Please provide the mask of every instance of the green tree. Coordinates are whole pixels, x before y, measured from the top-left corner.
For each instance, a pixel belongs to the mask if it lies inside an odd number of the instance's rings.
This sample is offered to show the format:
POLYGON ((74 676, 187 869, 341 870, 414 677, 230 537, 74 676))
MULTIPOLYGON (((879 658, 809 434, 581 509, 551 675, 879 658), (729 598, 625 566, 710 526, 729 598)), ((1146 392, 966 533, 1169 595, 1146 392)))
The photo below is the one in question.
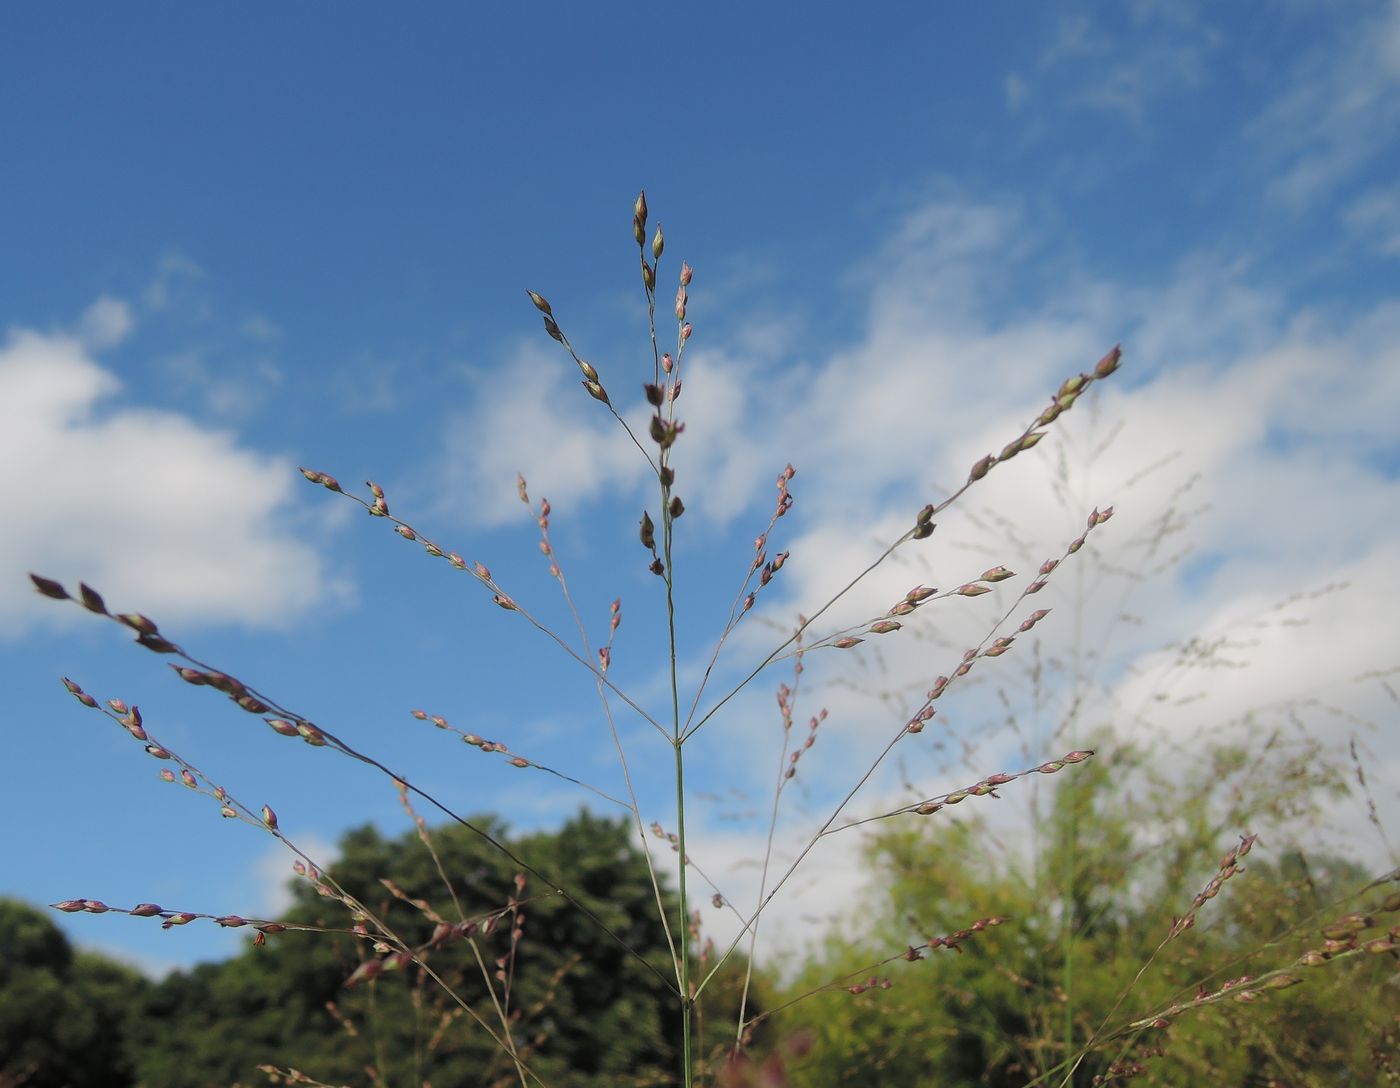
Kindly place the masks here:
POLYGON ((1215 773, 1195 790, 1123 750, 1056 784, 1046 816, 1012 848, 988 849, 1000 837, 976 814, 946 812, 891 827, 876 836, 868 856, 873 888, 855 940, 844 926, 778 1003, 803 997, 776 1019, 773 1039, 803 1027, 817 1038, 810 1058, 794 1070, 794 1083, 811 1088, 876 1082, 909 1088, 963 1085, 1093 1084, 1141 1073, 1159 1085, 1378 1084, 1400 1017, 1391 928, 1399 920, 1400 894, 1342 857, 1311 858, 1301 849, 1231 851, 1237 872, 1219 860, 1237 828, 1266 812, 1307 812, 1334 782, 1309 751, 1296 752, 1265 773, 1239 750, 1222 747, 1205 754, 1215 773), (924 950, 925 961, 876 964, 907 947, 953 933, 953 945, 924 950), (975 921, 1005 919, 976 931, 975 921))
MULTIPOLYGON (((581 813, 557 831, 511 837, 490 817, 473 822, 567 888, 612 936, 536 880, 517 886, 516 871, 501 853, 464 827, 452 825, 430 834, 431 851, 416 832, 390 840, 369 826, 346 834, 339 859, 319 885, 341 889, 415 947, 431 943, 438 918, 448 922, 478 921, 476 934, 427 953, 426 962, 461 1003, 418 966, 387 972, 347 989, 346 980, 377 955, 366 939, 347 933, 281 933, 227 961, 172 975, 157 987, 133 1036, 141 1082, 166 1088, 257 1082, 259 1064, 298 1069, 322 1081, 363 1083, 368 1072, 385 1084, 485 1085, 519 1083, 508 1057, 466 1009, 501 1030, 482 972, 509 974, 511 1031, 525 1063, 547 1083, 568 1086, 669 1084, 674 1078, 680 1044, 666 979, 670 959, 646 865, 626 824, 581 813)), ((352 925, 346 905, 303 880, 285 921, 344 932, 352 925)))
POLYGON ((55 924, 38 910, 15 900, 0 898, 0 1086, 6 1088, 83 1088, 90 1085, 116 1088, 133 1083, 132 1068, 123 1051, 123 1037, 148 983, 138 973, 97 955, 75 951, 55 924))

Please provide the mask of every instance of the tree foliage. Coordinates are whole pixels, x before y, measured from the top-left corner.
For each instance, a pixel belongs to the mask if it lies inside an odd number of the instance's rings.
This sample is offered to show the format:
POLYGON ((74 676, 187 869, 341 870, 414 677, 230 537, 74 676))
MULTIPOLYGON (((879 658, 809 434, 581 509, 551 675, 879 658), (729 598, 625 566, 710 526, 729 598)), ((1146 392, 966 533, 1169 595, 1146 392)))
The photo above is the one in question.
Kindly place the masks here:
POLYGON ((12 899, 0 899, 0 1088, 119 1088, 133 1083, 131 1065, 122 1048, 125 1034, 148 983, 136 972, 97 955, 74 950, 57 926, 39 910, 12 899))
POLYGON ((283 932, 227 961, 172 975, 156 988, 132 1039, 142 1083, 174 1088, 261 1082, 260 1064, 292 1068, 329 1083, 488 1085, 517 1082, 508 1058, 472 1014, 498 1033, 502 1030, 481 972, 509 974, 511 1032, 527 1065, 547 1083, 573 1086, 669 1084, 678 1061, 678 1041, 667 1021, 667 948, 645 862, 624 824, 581 814, 556 831, 509 838, 497 820, 473 821, 580 899, 612 935, 611 939, 574 907, 534 881, 517 888, 516 871, 500 853, 464 827, 448 826, 431 834, 431 852, 416 832, 391 840, 368 826, 346 834, 329 878, 413 945, 431 941, 437 916, 450 922, 478 919, 478 933, 427 955, 427 964, 463 1001, 459 1004, 420 967, 388 972, 348 989, 345 983, 374 953, 368 941, 348 932, 352 923, 344 903, 317 893, 314 882, 300 881, 286 921, 324 927, 333 933, 283 932))
POLYGON ((998 1088, 1111 1082, 1137 1075, 1158 1086, 1380 1084, 1400 1026, 1400 975, 1387 931, 1400 920, 1396 887, 1337 855, 1312 855, 1295 844, 1257 845, 1207 898, 1222 852, 1239 841, 1230 830, 1266 813, 1305 815, 1332 780, 1310 750, 1295 752, 1265 774, 1238 750, 1221 747, 1208 755, 1216 775, 1195 791, 1123 750, 1057 785, 1044 816, 1011 838, 975 815, 902 824, 878 834, 868 857, 873 887, 855 940, 846 926, 791 986, 788 1000, 816 990, 777 1021, 776 1038, 803 1027, 816 1037, 810 1058, 794 1071, 794 1083, 809 1088, 876 1083, 922 1088, 984 1084, 998 1088), (903 948, 995 915, 1007 921, 926 953, 927 961, 871 966, 903 948), (1190 914, 1194 923, 1168 936, 1190 914))

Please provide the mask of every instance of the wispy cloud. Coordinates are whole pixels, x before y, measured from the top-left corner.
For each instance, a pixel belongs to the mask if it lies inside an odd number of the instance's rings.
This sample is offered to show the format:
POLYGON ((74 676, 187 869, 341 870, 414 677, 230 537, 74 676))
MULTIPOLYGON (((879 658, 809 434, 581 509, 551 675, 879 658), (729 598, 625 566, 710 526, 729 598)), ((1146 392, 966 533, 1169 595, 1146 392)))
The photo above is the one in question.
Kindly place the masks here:
POLYGON ((243 447, 231 432, 204 428, 185 416, 123 402, 121 381, 95 359, 94 346, 110 347, 131 325, 125 305, 105 298, 86 313, 78 335, 12 329, 0 350, 0 453, 8 464, 27 466, 10 480, 7 500, 18 513, 0 542, 0 567, 8 572, 0 588, 0 612, 12 637, 42 619, 58 621, 59 609, 39 608, 22 575, 27 568, 67 580, 82 579, 101 587, 112 598, 164 617, 275 625, 338 592, 315 547, 297 538, 289 527, 296 466, 243 447))
POLYGON ((135 326, 130 306, 126 302, 103 294, 85 311, 79 323, 78 334, 83 343, 92 350, 100 350, 114 346, 126 338, 135 326))
MULTIPOLYGON (((1111 29, 1104 20, 1096 21, 1081 13, 1063 13, 1057 21, 1055 32, 1036 60, 1037 82, 1040 92, 1062 106, 1115 115, 1135 124, 1143 124, 1150 108, 1158 101, 1201 85, 1207 77, 1210 58, 1223 45, 1223 35, 1209 25, 1192 5, 1139 2, 1128 6, 1134 29, 1131 40, 1111 29)), ((1019 78, 1018 100, 1025 97, 1025 83, 1019 78)))
MULTIPOLYGON (((573 364, 559 353, 524 347, 492 373, 471 375, 465 406, 451 417, 444 431, 438 492, 452 511, 479 525, 496 526, 520 518, 520 506, 515 484, 517 472, 526 476, 535 494, 577 505, 618 490, 629 490, 640 481, 645 468, 634 446, 617 443, 614 421, 576 385, 573 364)), ((619 383, 613 388, 634 388, 633 382, 619 383)), ((635 402, 629 415, 639 416, 635 402)))
POLYGON ((247 419, 256 413, 282 386, 284 379, 281 369, 268 358, 253 358, 235 362, 223 359, 215 363, 200 349, 189 349, 166 357, 158 364, 164 375, 167 389, 200 405, 212 417, 234 421, 247 419))
POLYGON ((1249 129, 1249 136, 1277 175, 1268 188, 1272 198, 1298 209, 1320 198, 1333 198, 1339 188, 1352 182, 1358 172, 1395 145, 1387 135, 1400 129, 1400 4, 1393 0, 1372 6, 1367 18, 1337 22, 1333 31, 1338 40, 1320 42, 1299 60, 1290 74, 1289 90, 1271 104, 1249 129))
POLYGON ((1394 187, 1373 188, 1363 193, 1348 206, 1343 215, 1344 222, 1362 245, 1375 248, 1388 256, 1400 256, 1400 190, 1394 187))
POLYGON ((141 301, 150 311, 165 311, 188 289, 189 285, 201 281, 206 277, 202 267, 194 261, 180 253, 168 253, 160 261, 156 272, 141 294, 141 301))

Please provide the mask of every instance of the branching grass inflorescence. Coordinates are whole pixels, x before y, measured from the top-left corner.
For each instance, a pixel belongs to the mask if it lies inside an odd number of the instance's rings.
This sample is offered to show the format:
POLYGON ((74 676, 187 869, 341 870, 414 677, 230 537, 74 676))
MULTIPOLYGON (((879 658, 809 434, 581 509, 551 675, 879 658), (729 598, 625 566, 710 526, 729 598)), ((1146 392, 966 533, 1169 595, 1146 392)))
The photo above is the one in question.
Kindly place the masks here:
MULTIPOLYGON (((882 969, 942 949, 958 952, 991 929, 1019 921, 991 912, 974 920, 755 1009, 755 966, 761 917, 820 841, 902 816, 932 816, 971 799, 991 798, 1027 775, 1049 776, 1087 762, 1095 753, 1088 746, 1041 753, 1023 770, 985 774, 959 789, 924 790, 912 801, 854 816, 848 810, 900 744, 923 732, 941 698, 974 670, 991 668, 1052 613, 1028 604, 1113 516, 1113 507, 1093 508, 1081 533, 1039 567, 976 641, 943 665, 911 712, 890 723, 888 739, 849 781, 782 870, 775 875, 775 835, 785 794, 828 716, 825 708, 810 717, 805 737, 794 737, 795 707, 812 654, 853 651, 872 640, 898 639, 912 615, 956 598, 976 599, 1019 576, 999 563, 944 590, 916 584, 885 610, 824 630, 820 621, 902 549, 932 538, 940 517, 992 472, 1042 443, 1057 420, 1122 364, 1118 346, 1059 385, 1029 423, 972 464, 956 490, 919 508, 903 530, 834 593, 801 616, 788 633, 717 695, 710 691, 729 641, 789 562, 791 551, 773 542, 780 522, 794 506, 792 465, 776 474, 776 500, 747 557, 726 613, 688 691, 682 684, 677 633, 677 532, 687 506, 680 493, 686 424, 678 414, 694 329, 690 294, 695 272, 684 262, 675 276, 674 328, 658 330, 657 316, 665 238, 640 194, 633 205, 632 223, 647 310, 654 369, 642 386, 649 416, 643 426, 628 420, 594 366, 568 336, 553 305, 540 292, 526 291, 548 334, 576 364, 584 393, 608 412, 648 467, 656 498, 638 513, 637 536, 648 570, 659 579, 668 668, 666 705, 659 710, 612 679, 622 600, 612 600, 602 639, 590 638, 591 621, 575 599, 550 531, 553 507, 518 477, 517 494, 538 527, 538 547, 574 626, 569 635, 552 629, 537 608, 493 575, 392 510, 383 487, 370 480, 360 496, 323 471, 302 467, 304 479, 360 507, 406 542, 471 579, 486 601, 532 627, 591 679, 620 772, 622 788, 600 787, 543 755, 452 726, 445 716, 414 708, 411 715, 523 774, 547 776, 623 812, 645 861, 670 967, 661 970, 607 915, 606 904, 557 878, 550 866, 522 855, 488 827, 458 813, 380 757, 361 750, 276 696, 198 658, 141 613, 112 613, 97 590, 31 575, 38 593, 71 601, 132 631, 139 646, 172 659, 172 670, 185 683, 220 694, 277 733, 368 766, 390 779, 451 900, 450 912, 388 880, 383 888, 426 927, 427 939, 412 939, 298 849, 268 804, 252 809, 150 734, 137 707, 115 699, 103 705, 72 680, 63 680, 73 697, 117 723, 167 767, 160 775, 214 801, 222 816, 254 826, 287 846, 317 893, 347 910, 351 924, 341 928, 164 909, 151 902, 120 909, 90 898, 55 902, 56 910, 160 918, 164 928, 200 922, 255 929, 257 942, 292 931, 331 932, 361 940, 365 950, 345 987, 374 986, 384 975, 414 971, 435 985, 505 1054, 519 1085, 544 1084, 534 1059, 549 1047, 549 1032, 530 1037, 524 1028, 543 1013, 542 999, 526 1009, 515 988, 517 962, 534 905, 561 901, 665 985, 678 1025, 677 1082, 689 1087, 708 1071, 723 1084, 780 1083, 785 1063, 807 1048, 797 1042, 760 1065, 749 1054, 758 1028, 796 1004, 819 994, 875 995, 895 985, 882 969), (706 872, 691 856, 687 830, 687 750, 752 682, 782 662, 793 672, 777 689, 781 734, 755 902, 749 908, 735 903, 720 872, 706 872), (515 870, 513 891, 492 911, 470 912, 461 901, 414 799, 425 803, 502 855, 515 870), (634 765, 644 757, 619 727, 618 714, 635 715, 666 753, 676 803, 664 822, 644 810, 634 785, 634 765), (707 1060, 700 1043, 699 1001, 731 965, 745 944, 722 1061, 707 1060), (701 935, 692 873, 708 887, 711 906, 731 912, 736 933, 720 951, 701 935), (465 946, 483 984, 484 1004, 466 1001, 438 965, 458 945, 465 946), (650 844, 659 839, 674 852, 674 894, 650 844), (499 929, 505 947, 481 943, 499 929)), ((1285 968, 1236 978, 1114 1027, 1117 1010, 1157 956, 1155 951, 1075 1055, 1067 1045, 1056 1074, 1067 1085, 1087 1053, 1165 1025, 1184 1013, 1230 1000, 1247 1001, 1297 983, 1296 967, 1397 949, 1396 929, 1381 934, 1372 914, 1348 914, 1323 931, 1324 942, 1285 968)), ((1247 834, 1159 944, 1158 951, 1192 927, 1197 913, 1236 873, 1256 839, 1247 834)), ((275 1083, 322 1084, 294 1067, 267 1065, 263 1070, 275 1083)), ((1102 1076, 1113 1080, 1142 1071, 1141 1062, 1123 1052, 1102 1076)), ((1393 894, 1375 912, 1397 910, 1393 894)))

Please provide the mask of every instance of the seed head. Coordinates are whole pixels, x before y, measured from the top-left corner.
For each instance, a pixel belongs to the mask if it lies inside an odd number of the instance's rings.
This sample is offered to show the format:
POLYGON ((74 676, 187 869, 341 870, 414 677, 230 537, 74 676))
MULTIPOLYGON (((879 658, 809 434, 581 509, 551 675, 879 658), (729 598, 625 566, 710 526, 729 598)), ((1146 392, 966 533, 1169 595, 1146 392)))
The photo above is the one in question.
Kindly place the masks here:
POLYGON ((69 599, 69 595, 62 585, 57 581, 31 573, 29 576, 38 592, 53 599, 62 600, 69 599))
POLYGON ((1117 345, 1099 361, 1094 368, 1094 376, 1100 379, 1108 377, 1119 368, 1122 353, 1121 345, 1117 345))
POLYGON ((1088 380, 1085 375, 1081 374, 1070 377, 1063 382, 1056 395, 1059 398, 1071 397, 1077 394, 1084 386, 1088 380))
POLYGON ((98 614, 106 615, 107 611, 101 595, 95 590, 84 583, 80 583, 79 589, 82 603, 88 610, 98 614))
POLYGON ((118 614, 117 619, 125 625, 136 631, 141 635, 153 636, 158 633, 156 624, 147 617, 138 613, 118 614))

